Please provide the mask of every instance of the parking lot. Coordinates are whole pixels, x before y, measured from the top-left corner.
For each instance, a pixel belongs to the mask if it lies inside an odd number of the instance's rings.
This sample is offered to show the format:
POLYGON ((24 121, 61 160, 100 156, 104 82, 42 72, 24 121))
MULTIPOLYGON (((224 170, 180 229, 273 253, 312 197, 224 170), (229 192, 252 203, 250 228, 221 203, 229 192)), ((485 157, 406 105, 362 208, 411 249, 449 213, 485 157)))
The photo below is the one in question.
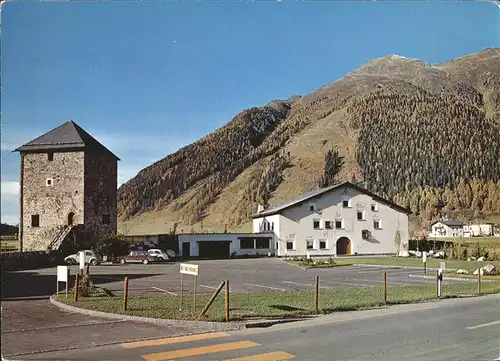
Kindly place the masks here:
MULTIPOLYGON (((388 285, 430 285, 435 284, 434 278, 424 278, 424 269, 390 268, 367 266, 353 266, 303 270, 296 266, 275 258, 255 259, 209 260, 190 261, 199 265, 199 275, 197 281, 197 293, 212 293, 224 279, 229 279, 231 292, 283 291, 312 289, 316 275, 320 276, 320 288, 349 287, 374 287, 382 285, 384 281, 383 274, 387 272, 388 285)), ((168 294, 174 296, 179 296, 181 289, 181 278, 178 261, 149 265, 135 264, 91 266, 90 271, 94 283, 110 290, 116 294, 121 294, 123 290, 123 281, 125 276, 129 276, 129 295, 158 294, 168 294)), ((196 277, 189 275, 183 275, 183 292, 193 292, 196 277)), ((39 273, 55 275, 56 271, 52 269, 39 270, 39 273)), ((75 275, 78 270, 78 266, 70 266, 71 274, 75 275)), ((463 282, 465 281, 445 280, 445 282, 463 282)), ((428 276, 433 276, 435 271, 429 271, 428 276)))

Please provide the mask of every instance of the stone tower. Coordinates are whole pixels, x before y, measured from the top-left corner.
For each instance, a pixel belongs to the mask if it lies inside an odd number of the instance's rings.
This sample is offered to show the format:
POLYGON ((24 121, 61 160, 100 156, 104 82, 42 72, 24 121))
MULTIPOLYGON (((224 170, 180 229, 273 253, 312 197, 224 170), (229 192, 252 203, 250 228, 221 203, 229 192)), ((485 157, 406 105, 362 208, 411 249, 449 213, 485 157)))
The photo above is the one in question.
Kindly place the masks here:
POLYGON ((73 121, 69 121, 16 149, 15 152, 20 152, 21 163, 20 170, 20 206, 19 245, 21 251, 57 249, 76 226, 80 229, 93 241, 97 241, 109 234, 116 234, 117 228, 117 164, 120 159, 73 121))

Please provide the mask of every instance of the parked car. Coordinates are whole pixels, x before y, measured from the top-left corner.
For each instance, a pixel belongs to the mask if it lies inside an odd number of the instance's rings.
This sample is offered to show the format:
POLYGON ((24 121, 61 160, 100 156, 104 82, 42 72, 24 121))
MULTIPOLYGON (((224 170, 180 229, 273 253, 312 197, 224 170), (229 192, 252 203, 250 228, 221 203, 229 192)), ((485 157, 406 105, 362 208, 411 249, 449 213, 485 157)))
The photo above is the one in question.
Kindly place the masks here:
POLYGON ((162 261, 166 261, 170 260, 170 258, 167 253, 160 249, 152 248, 154 249, 149 249, 148 252, 151 256, 156 257, 157 260, 162 261))
POLYGON ((146 251, 131 251, 128 255, 120 257, 120 262, 121 264, 130 263, 142 263, 146 265, 153 262, 157 261, 157 259, 146 251))
MULTIPOLYGON (((92 250, 83 250, 85 253, 85 264, 97 265, 101 263, 102 259, 101 255, 96 252, 92 250)), ((79 252, 77 252, 77 253, 69 255, 70 256, 65 257, 64 262, 69 265, 75 264, 79 264, 79 252)))

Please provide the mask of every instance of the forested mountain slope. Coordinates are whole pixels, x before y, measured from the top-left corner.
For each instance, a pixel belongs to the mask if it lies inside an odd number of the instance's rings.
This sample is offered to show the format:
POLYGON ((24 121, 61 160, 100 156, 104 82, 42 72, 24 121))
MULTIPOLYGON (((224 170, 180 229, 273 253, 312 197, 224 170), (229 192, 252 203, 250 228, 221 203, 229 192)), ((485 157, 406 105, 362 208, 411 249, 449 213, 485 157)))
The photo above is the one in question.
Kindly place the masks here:
POLYGON ((281 101, 273 101, 264 106, 244 110, 223 127, 190 145, 146 168, 119 189, 119 214, 123 231, 133 233, 165 232, 177 222, 184 231, 201 227, 230 228, 245 224, 256 210, 258 203, 275 204, 324 184, 325 179, 364 181, 368 188, 411 208, 417 216, 416 220, 420 229, 436 216, 435 204, 441 199, 445 204, 443 211, 469 211, 468 217, 483 217, 500 212, 500 49, 494 48, 439 64, 428 64, 421 61, 392 55, 373 60, 339 80, 305 96, 297 96, 281 101), (335 177, 324 177, 334 169, 331 150, 336 151, 343 164, 335 177))

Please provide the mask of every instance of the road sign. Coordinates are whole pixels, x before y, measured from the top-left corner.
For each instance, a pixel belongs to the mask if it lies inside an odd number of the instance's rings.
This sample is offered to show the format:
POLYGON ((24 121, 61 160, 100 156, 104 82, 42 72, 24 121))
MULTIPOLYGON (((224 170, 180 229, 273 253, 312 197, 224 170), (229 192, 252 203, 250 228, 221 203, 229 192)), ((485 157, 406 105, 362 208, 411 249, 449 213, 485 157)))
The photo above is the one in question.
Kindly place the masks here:
POLYGON ((79 251, 79 269, 83 271, 85 267, 85 252, 83 251, 79 251))
POLYGON ((56 294, 58 295, 59 291, 59 282, 65 282, 66 284, 65 291, 66 289, 66 297, 68 293, 69 283, 69 271, 68 266, 57 266, 57 290, 56 294))
POLYGON ((445 269, 445 262, 440 262, 440 268, 443 272, 445 269))
POLYGON ((180 273, 185 274, 193 275, 197 276, 199 271, 199 265, 181 263, 180 266, 180 273))

